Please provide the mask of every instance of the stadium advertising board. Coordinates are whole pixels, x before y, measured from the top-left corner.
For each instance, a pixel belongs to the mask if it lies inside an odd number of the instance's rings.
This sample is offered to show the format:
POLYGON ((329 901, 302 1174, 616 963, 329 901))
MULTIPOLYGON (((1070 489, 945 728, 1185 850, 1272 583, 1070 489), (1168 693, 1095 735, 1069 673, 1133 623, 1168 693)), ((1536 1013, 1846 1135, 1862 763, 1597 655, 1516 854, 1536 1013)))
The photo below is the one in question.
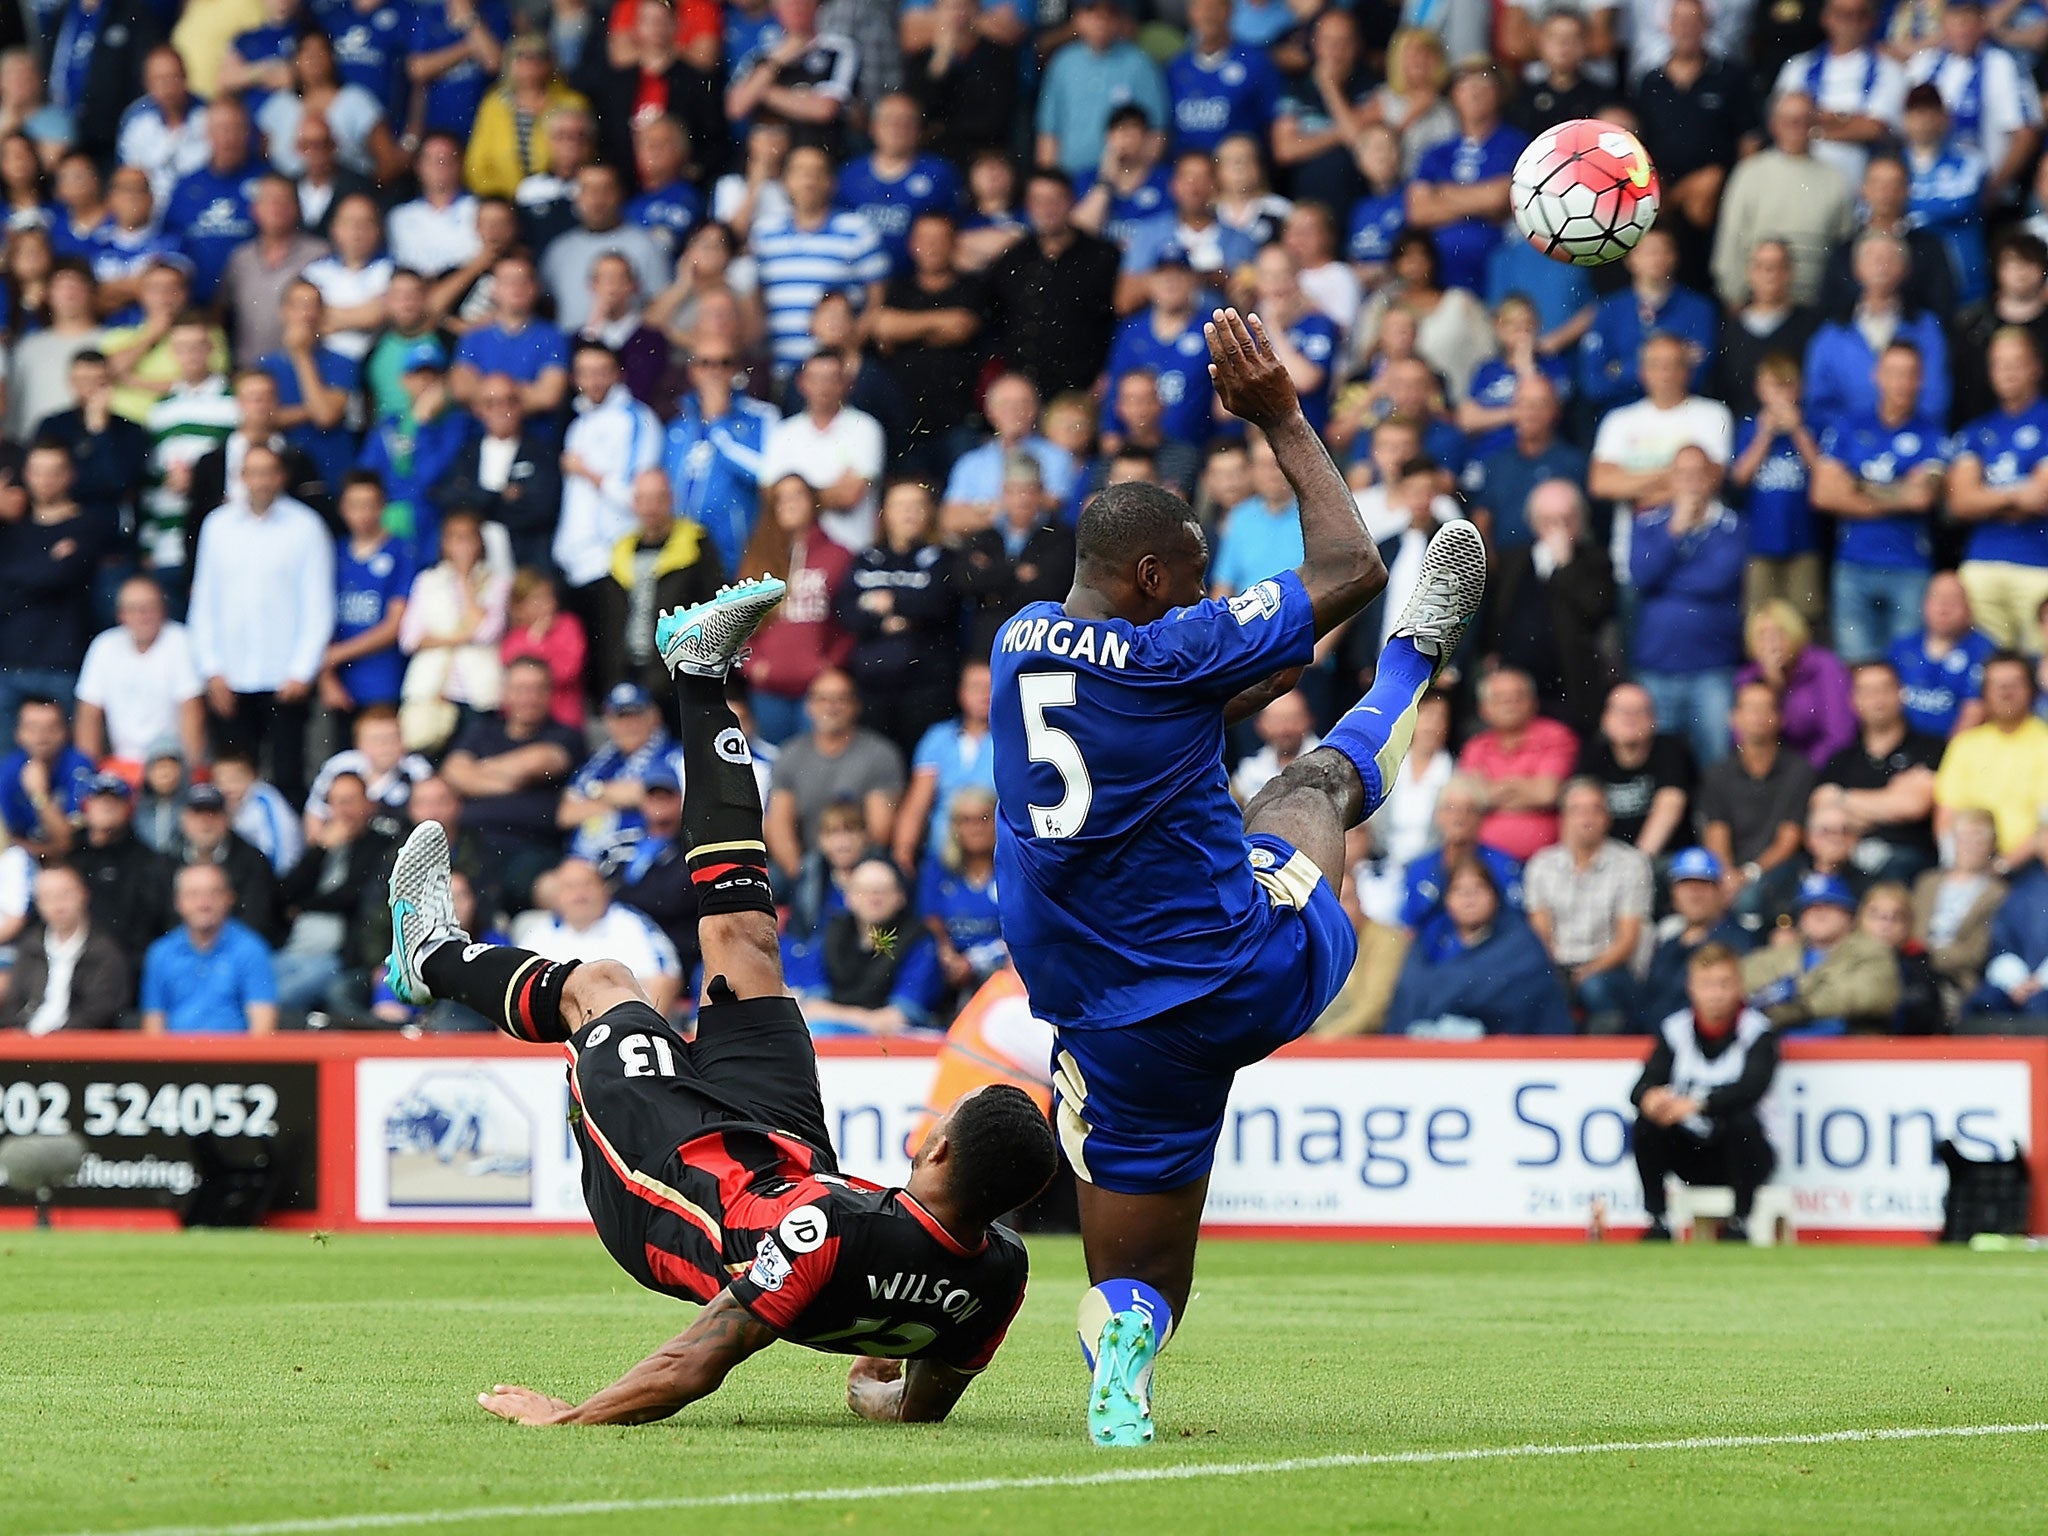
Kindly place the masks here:
MULTIPOLYGON (((1645 1220, 1629 1139, 1628 1093, 1640 1069, 1635 1059, 1290 1058, 1268 1061, 1240 1075, 1222 1136, 1205 1220, 1217 1228, 1408 1231, 1440 1234, 1587 1229, 1596 1199, 1619 1227, 1645 1220)), ((1836 1058, 1786 1060, 1764 1115, 1781 1159, 1776 1181, 1791 1187, 1802 1230, 1907 1234, 1936 1230, 1947 1179, 1932 1150, 1944 1136, 1979 1158, 2032 1148, 2035 1081, 2027 1059, 1938 1061, 1836 1058)))
MULTIPOLYGON (((0 1056, 0 1133, 11 1136, 72 1134, 81 1140, 85 1154, 76 1175, 53 1193, 53 1206, 109 1209, 178 1208, 199 1182, 203 1164, 194 1142, 210 1138, 217 1166, 244 1167, 266 1153, 280 1171, 274 1209, 311 1211, 318 1203, 316 1068, 310 1064, 226 1059, 182 1062, 31 1059, 0 1056)), ((34 1191, 7 1189, 0 1169, 0 1202, 31 1203, 34 1191)))

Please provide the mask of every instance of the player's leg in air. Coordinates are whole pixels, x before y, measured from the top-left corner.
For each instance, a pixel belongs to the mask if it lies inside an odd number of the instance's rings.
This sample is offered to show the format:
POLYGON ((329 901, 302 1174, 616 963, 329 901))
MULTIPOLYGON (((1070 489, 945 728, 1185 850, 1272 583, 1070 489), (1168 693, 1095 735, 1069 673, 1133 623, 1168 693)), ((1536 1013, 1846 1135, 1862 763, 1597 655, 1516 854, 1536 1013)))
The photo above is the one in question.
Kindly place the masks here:
MULTIPOLYGON (((1485 549, 1476 527, 1462 521, 1443 525, 1430 542, 1417 585, 1404 606, 1367 694, 1325 735, 1321 746, 1289 766, 1245 807, 1243 824, 1256 877, 1276 902, 1299 911, 1305 936, 1296 968, 1269 978, 1275 1016, 1286 1010, 1304 1031, 1341 986, 1356 958, 1356 936, 1340 907, 1346 832, 1370 816, 1389 794, 1411 742, 1419 703, 1454 653, 1480 606, 1485 580, 1485 549)), ((1092 1281, 1077 1322, 1092 1373, 1089 1410, 1091 1439, 1105 1446, 1144 1444, 1152 1438, 1149 1396, 1152 1365, 1189 1300, 1208 1176, 1177 1187, 1127 1194, 1083 1178, 1078 1184, 1085 1253, 1092 1281)), ((1314 434, 1268 431, 1270 440, 1307 514, 1314 483, 1336 473, 1314 434)), ((1226 402, 1230 403, 1230 352, 1249 360, 1263 351, 1240 324, 1210 328, 1226 402)), ((1240 717, 1277 689, 1276 685, 1245 701, 1240 717)))
MULTIPOLYGON (((698 929, 708 1002, 725 1003, 786 996, 761 821, 760 800, 744 733, 725 698, 725 675, 734 654, 783 594, 783 582, 769 578, 728 589, 717 604, 700 605, 688 631, 663 619, 657 638, 676 676, 685 774, 684 829, 699 907, 698 929)), ((448 879, 448 846, 438 823, 424 822, 410 835, 395 864, 390 886, 394 937, 387 978, 394 992, 409 1000, 454 999, 480 1012, 514 1038, 533 1043, 562 1042, 583 1025, 622 1003, 650 1001, 629 970, 615 962, 554 962, 518 948, 473 944, 457 924, 448 879)))

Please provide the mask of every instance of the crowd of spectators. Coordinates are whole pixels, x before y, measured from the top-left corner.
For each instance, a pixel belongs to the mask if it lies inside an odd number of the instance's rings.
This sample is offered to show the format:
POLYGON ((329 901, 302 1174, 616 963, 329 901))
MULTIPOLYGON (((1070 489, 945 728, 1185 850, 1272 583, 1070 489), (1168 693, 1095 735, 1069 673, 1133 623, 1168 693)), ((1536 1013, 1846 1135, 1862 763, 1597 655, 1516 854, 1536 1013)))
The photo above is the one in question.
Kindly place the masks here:
POLYGON ((1227 598, 1303 558, 1292 493, 1268 446, 1217 408, 1200 326, 1219 301, 1254 307, 1382 550, 1391 585, 1226 752, 1237 793, 1254 794, 1361 693, 1440 522, 1471 518, 1493 561, 1487 612, 1429 702, 1390 801, 1352 840, 1360 968, 1322 1029, 1645 1032, 1683 1002, 1689 957, 1709 944, 1737 951, 1750 998, 1781 1030, 1929 1032, 2048 1012, 2048 662, 2048 242, 2038 6, 1851 0, 901 0, 37 0, 0 19, 0 741, 2 1026, 264 1031, 290 1021, 477 1028, 452 1007, 420 1017, 381 985, 383 870, 410 824, 448 828, 472 931, 630 965, 664 1006, 688 1006, 695 953, 676 750, 654 619, 744 573, 790 586, 740 675, 793 980, 821 1032, 932 1029, 1003 965, 985 656, 1006 617, 1070 585, 1078 512, 1105 484, 1150 479, 1187 495, 1212 539, 1212 593, 1227 598), (1592 272, 1547 261, 1511 231, 1508 174, 1532 134, 1588 114, 1634 127, 1659 167, 1661 219, 1624 261, 1592 272))

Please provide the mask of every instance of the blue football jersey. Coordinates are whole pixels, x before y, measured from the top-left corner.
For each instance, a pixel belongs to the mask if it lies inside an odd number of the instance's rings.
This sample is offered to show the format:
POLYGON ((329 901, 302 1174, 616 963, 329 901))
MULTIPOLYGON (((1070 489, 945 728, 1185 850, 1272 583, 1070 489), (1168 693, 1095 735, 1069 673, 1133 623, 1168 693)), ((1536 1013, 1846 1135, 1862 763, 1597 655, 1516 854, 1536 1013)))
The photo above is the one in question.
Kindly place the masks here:
POLYGON ((993 651, 991 724, 998 803, 997 868, 1003 935, 1039 1016, 1066 1030, 1134 1024, 1211 993, 1247 965, 1266 935, 1249 917, 1268 897, 1252 878, 1240 810, 1230 795, 1223 759, 1223 706, 1244 688, 1312 658, 1315 636, 1311 603, 1298 576, 1289 571, 1225 602, 1213 600, 1173 611, 1152 624, 1073 619, 1055 602, 1029 604, 998 632, 993 651))
POLYGON ((877 173, 871 160, 857 160, 841 170, 837 187, 837 206, 865 218, 878 234, 894 269, 900 271, 908 266, 908 239, 914 218, 930 210, 953 214, 959 202, 958 180, 950 164, 938 156, 922 155, 901 176, 888 180, 877 173))
MULTIPOLYGON (((1810 479, 1804 462, 1792 437, 1778 433, 1749 486, 1742 507, 1749 532, 1749 551, 1752 557, 1778 559, 1816 552, 1818 545, 1810 496, 1810 479)), ((1757 418, 1751 415, 1738 424, 1733 444, 1733 457, 1739 458, 1750 448, 1758 432, 1757 418)))
MULTIPOLYGON (((2008 488, 2022 483, 2048 453, 2048 401, 2037 400, 2026 412, 2016 416, 2000 410, 1962 427, 1950 446, 1953 458, 1974 457, 1980 462, 1986 488, 2008 488)), ((1964 558, 1972 561, 2003 562, 2039 567, 2048 566, 2048 516, 2019 522, 1996 519, 1977 525, 1969 537, 1964 558)))
MULTIPOLYGON (((1878 487, 1901 483, 1917 472, 1946 469, 1946 441, 1938 428, 1920 419, 1911 420, 1895 429, 1886 425, 1873 413, 1824 430, 1818 445, 1822 456, 1842 464, 1856 480, 1878 487)), ((1836 551, 1836 559, 1874 568, 1924 570, 1932 566, 1930 515, 1906 512, 1880 517, 1842 519, 1836 551)))
POLYGON ((1109 396, 1113 402, 1118 381, 1127 374, 1147 368, 1154 373, 1163 410, 1160 429, 1164 436, 1176 441, 1199 444, 1207 441, 1214 431, 1213 413, 1214 389, 1208 372, 1209 352, 1199 319, 1191 318, 1181 334, 1163 341, 1154 329, 1153 312, 1147 308, 1124 322, 1116 335, 1106 369, 1110 380, 1109 396))
POLYGON ((1901 679, 1904 718, 1912 729, 1944 739, 1954 734, 1963 705, 1981 696, 1984 664, 1998 649, 1990 639, 1973 629, 1939 659, 1929 653, 1925 631, 1895 640, 1887 656, 1901 679))

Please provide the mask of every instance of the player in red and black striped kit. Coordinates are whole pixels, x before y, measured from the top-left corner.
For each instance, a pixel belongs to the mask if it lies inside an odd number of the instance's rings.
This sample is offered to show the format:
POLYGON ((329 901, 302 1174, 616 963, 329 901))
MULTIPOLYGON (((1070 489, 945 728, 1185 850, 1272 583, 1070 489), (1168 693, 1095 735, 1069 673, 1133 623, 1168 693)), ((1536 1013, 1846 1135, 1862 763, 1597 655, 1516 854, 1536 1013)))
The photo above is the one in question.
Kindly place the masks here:
POLYGON ((715 1390, 734 1365, 779 1339, 856 1358, 848 1378, 849 1405, 868 1419, 941 1420, 999 1346, 1024 1294, 1028 1261, 1021 1243, 994 1220, 1038 1195, 1056 1168, 1051 1131, 1037 1105, 1017 1089, 996 1085, 965 1097, 933 1128, 901 1189, 885 1189, 840 1175, 825 1124, 810 1033, 783 982, 757 791, 745 739, 724 697, 724 676, 748 636, 781 596, 782 583, 764 580, 728 589, 706 604, 663 617, 656 635, 678 681, 685 772, 684 827, 699 904, 706 990, 693 1039, 659 1015, 629 971, 613 961, 555 963, 516 948, 472 944, 454 922, 445 837, 437 823, 422 823, 401 851, 390 885, 395 934, 389 979, 402 996, 454 998, 494 1019, 518 1040, 559 1043, 567 1054, 587 1203, 603 1243, 623 1268, 648 1288, 704 1305, 691 1327, 578 1406, 525 1387, 499 1386, 478 1399, 493 1414, 527 1424, 639 1423, 663 1418, 715 1390))

